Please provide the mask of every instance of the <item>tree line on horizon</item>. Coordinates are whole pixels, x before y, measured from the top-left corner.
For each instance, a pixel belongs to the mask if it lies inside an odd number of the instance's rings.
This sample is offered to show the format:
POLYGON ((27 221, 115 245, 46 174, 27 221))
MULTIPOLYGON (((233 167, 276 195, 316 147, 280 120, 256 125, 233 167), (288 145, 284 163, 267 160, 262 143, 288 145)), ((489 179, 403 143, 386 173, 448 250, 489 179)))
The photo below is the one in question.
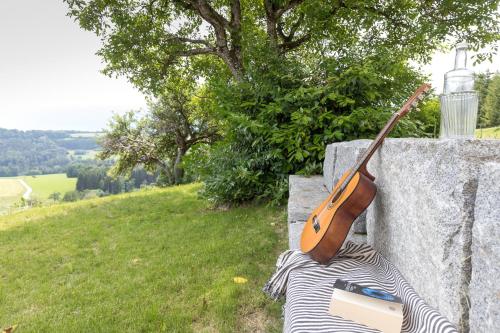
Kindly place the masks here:
MULTIPOLYGON (((162 185, 162 180, 158 178, 158 174, 153 174, 149 173, 140 167, 135 168, 128 176, 110 177, 108 173, 111 164, 107 163, 99 163, 99 161, 95 161, 95 165, 85 164, 74 164, 68 167, 65 174, 69 178, 76 178, 76 185, 74 190, 63 193, 57 191, 53 192, 46 198, 54 202, 73 202, 81 200, 135 191, 135 190, 149 186, 162 185)), ((33 197, 28 199, 21 198, 20 202, 17 205, 21 207, 34 207, 41 206, 47 202, 38 197, 33 197)))
POLYGON ((24 131, 0 128, 0 177, 11 177, 25 175, 37 175, 57 173, 64 173, 66 169, 75 159, 68 154, 70 150, 75 151, 75 153, 98 149, 99 147, 95 137, 74 137, 75 131, 44 131, 40 130, 24 131))
POLYGON ((476 75, 475 89, 478 91, 479 97, 479 111, 477 128, 484 128, 500 126, 500 73, 492 73, 488 71, 487 72, 476 75))

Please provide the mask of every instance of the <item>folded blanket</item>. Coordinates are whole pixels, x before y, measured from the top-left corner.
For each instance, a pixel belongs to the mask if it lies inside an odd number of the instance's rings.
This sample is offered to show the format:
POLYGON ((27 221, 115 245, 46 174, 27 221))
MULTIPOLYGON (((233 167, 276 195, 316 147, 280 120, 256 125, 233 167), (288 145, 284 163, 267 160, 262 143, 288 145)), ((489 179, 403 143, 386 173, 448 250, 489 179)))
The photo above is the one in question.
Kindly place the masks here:
POLYGON ((328 308, 333 291, 333 283, 339 278, 368 287, 385 291, 398 296, 402 299, 404 320, 401 332, 431 332, 446 333, 457 332, 456 328, 443 316, 423 301, 394 266, 377 252, 367 245, 347 242, 344 248, 326 265, 321 265, 299 251, 290 250, 285 252, 278 258, 276 271, 263 289, 274 300, 286 295, 284 332, 296 333, 301 332, 343 332, 347 333, 368 332, 380 332, 337 316, 328 315, 328 308))

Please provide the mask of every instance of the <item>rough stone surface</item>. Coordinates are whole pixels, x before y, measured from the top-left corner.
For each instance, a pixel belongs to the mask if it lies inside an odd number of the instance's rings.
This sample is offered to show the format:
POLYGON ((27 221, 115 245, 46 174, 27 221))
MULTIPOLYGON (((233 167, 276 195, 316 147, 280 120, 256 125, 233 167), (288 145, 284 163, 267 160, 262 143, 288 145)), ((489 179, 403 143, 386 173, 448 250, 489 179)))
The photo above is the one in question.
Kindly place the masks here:
POLYGON ((306 221, 295 221, 297 222, 288 223, 289 248, 290 249, 295 250, 299 250, 300 248, 300 243, 301 235, 305 222, 306 221))
POLYGON ((328 192, 323 184, 323 178, 320 176, 313 176, 309 177, 294 175, 289 175, 289 189, 288 212, 288 224, 289 246, 290 249, 300 249, 300 238, 303 226, 311 212, 328 196, 328 192))
POLYGON ((500 203, 500 163, 486 163, 481 167, 474 211, 474 224, 472 230, 472 275, 470 285, 469 296, 471 305, 470 314, 470 324, 471 332, 494 332, 499 330, 500 324, 500 203))
POLYGON ((323 170, 324 184, 329 192, 331 191, 334 185, 333 180, 335 168, 337 147, 340 143, 333 143, 326 147, 325 155, 325 159, 323 165, 323 170))
POLYGON ((478 172, 481 165, 488 161, 497 161, 500 157, 500 141, 488 140, 444 140, 422 139, 386 139, 383 145, 374 155, 367 168, 376 178, 378 194, 368 210, 367 219, 368 242, 389 260, 394 263, 414 288, 428 303, 436 308, 464 331, 468 330, 468 313, 467 299, 471 268, 470 264, 472 229, 476 196, 478 172))
MULTIPOLYGON (((370 144, 372 140, 357 140, 355 141, 334 143, 327 146, 324 164, 324 182, 329 191, 331 191, 333 187, 347 170, 355 165, 358 160, 370 144)), ((353 224, 353 233, 366 234, 366 213, 363 213, 353 224)))
MULTIPOLYGON (((300 249, 300 238, 304 224, 312 211, 327 197, 329 193, 323 183, 323 176, 304 177, 304 176, 291 175, 289 179, 289 191, 290 193, 288 203, 288 223, 289 249, 300 249)), ((366 235, 355 235, 352 229, 347 239, 357 242, 362 242, 366 243, 366 235)))
POLYGON ((289 175, 289 189, 288 212, 288 222, 293 223, 297 221, 306 221, 312 211, 328 196, 328 192, 323 184, 323 180, 321 176, 314 176, 308 177, 296 175, 289 175))

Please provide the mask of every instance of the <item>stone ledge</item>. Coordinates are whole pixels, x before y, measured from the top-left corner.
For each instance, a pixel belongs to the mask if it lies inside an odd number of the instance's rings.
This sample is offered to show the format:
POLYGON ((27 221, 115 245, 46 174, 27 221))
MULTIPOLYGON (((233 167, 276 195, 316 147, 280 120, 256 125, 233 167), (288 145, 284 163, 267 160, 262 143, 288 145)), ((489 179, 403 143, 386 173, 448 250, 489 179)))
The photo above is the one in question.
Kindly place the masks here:
POLYGON ((297 221, 306 221, 312 211, 328 196, 328 192, 323 184, 323 178, 320 176, 313 176, 309 177, 296 175, 289 175, 289 189, 288 212, 288 219, 289 223, 293 223, 297 221))
POLYGON ((328 192, 323 184, 323 178, 320 176, 313 176, 309 177, 294 175, 289 175, 289 189, 288 212, 288 224, 289 246, 290 249, 300 249, 300 236, 305 222, 313 210, 328 196, 328 192))
MULTIPOLYGON (((378 193, 374 201, 367 211, 367 235, 364 239, 397 267, 420 296, 446 316, 463 331, 481 332, 494 330, 499 320, 499 293, 498 289, 500 249, 499 225, 500 221, 500 140, 387 139, 368 164, 368 169, 376 178, 378 193)), ((303 224, 313 209, 328 195, 319 177, 290 176, 289 224, 290 248, 297 248, 303 224)), ((343 172, 347 169, 369 144, 368 139, 350 142, 335 143, 327 146, 325 161, 323 167, 323 182, 329 190, 343 172)))
POLYGON ((480 169, 478 186, 474 211, 474 224, 472 230, 472 275, 470 283, 469 296, 471 306, 469 319, 471 328, 478 332, 493 332, 499 328, 500 318, 500 288, 499 284, 500 278, 500 163, 485 163, 480 169))
POLYGON ((464 331, 468 331, 468 292, 470 277, 470 252, 479 167, 486 162, 499 159, 500 141, 485 140, 387 139, 368 164, 368 169, 376 178, 378 193, 374 201, 368 210, 367 219, 368 243, 394 263, 414 288, 428 303, 436 308, 464 331))
MULTIPOLYGON (((498 265, 500 254, 499 224, 500 220, 500 182, 498 172, 500 161, 500 140, 387 139, 368 164, 368 169, 376 178, 378 193, 374 201, 367 211, 367 235, 358 235, 398 267, 407 280, 425 300, 453 322, 463 331, 479 332, 492 330, 493 325, 499 322, 499 292, 494 290, 500 280, 500 270, 498 265)), ((325 187, 331 189, 335 181, 356 159, 369 144, 368 139, 350 142, 336 143, 327 146, 324 164, 323 182, 317 177, 290 176, 289 231, 291 248, 298 248, 302 227, 309 214, 327 195, 325 187)))
MULTIPOLYGON (((288 223, 289 249, 300 249, 300 238, 305 222, 313 210, 327 197, 329 193, 323 183, 323 177, 319 176, 305 177, 306 176, 291 175, 289 178, 289 186, 288 215, 288 223)), ((359 243, 366 243, 366 235, 355 235, 353 228, 346 239, 359 243)))

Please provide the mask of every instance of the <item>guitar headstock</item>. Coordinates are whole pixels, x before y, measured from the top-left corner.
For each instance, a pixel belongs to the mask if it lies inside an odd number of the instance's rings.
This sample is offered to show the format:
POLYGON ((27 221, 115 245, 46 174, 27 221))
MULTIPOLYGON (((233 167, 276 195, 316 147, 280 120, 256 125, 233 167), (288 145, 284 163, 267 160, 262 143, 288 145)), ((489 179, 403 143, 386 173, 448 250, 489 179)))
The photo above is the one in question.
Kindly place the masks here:
POLYGON ((422 84, 408 100, 398 112, 399 115, 402 116, 406 115, 406 114, 414 109, 417 111, 421 111, 418 108, 419 103, 430 93, 431 89, 431 85, 429 84, 422 84))

